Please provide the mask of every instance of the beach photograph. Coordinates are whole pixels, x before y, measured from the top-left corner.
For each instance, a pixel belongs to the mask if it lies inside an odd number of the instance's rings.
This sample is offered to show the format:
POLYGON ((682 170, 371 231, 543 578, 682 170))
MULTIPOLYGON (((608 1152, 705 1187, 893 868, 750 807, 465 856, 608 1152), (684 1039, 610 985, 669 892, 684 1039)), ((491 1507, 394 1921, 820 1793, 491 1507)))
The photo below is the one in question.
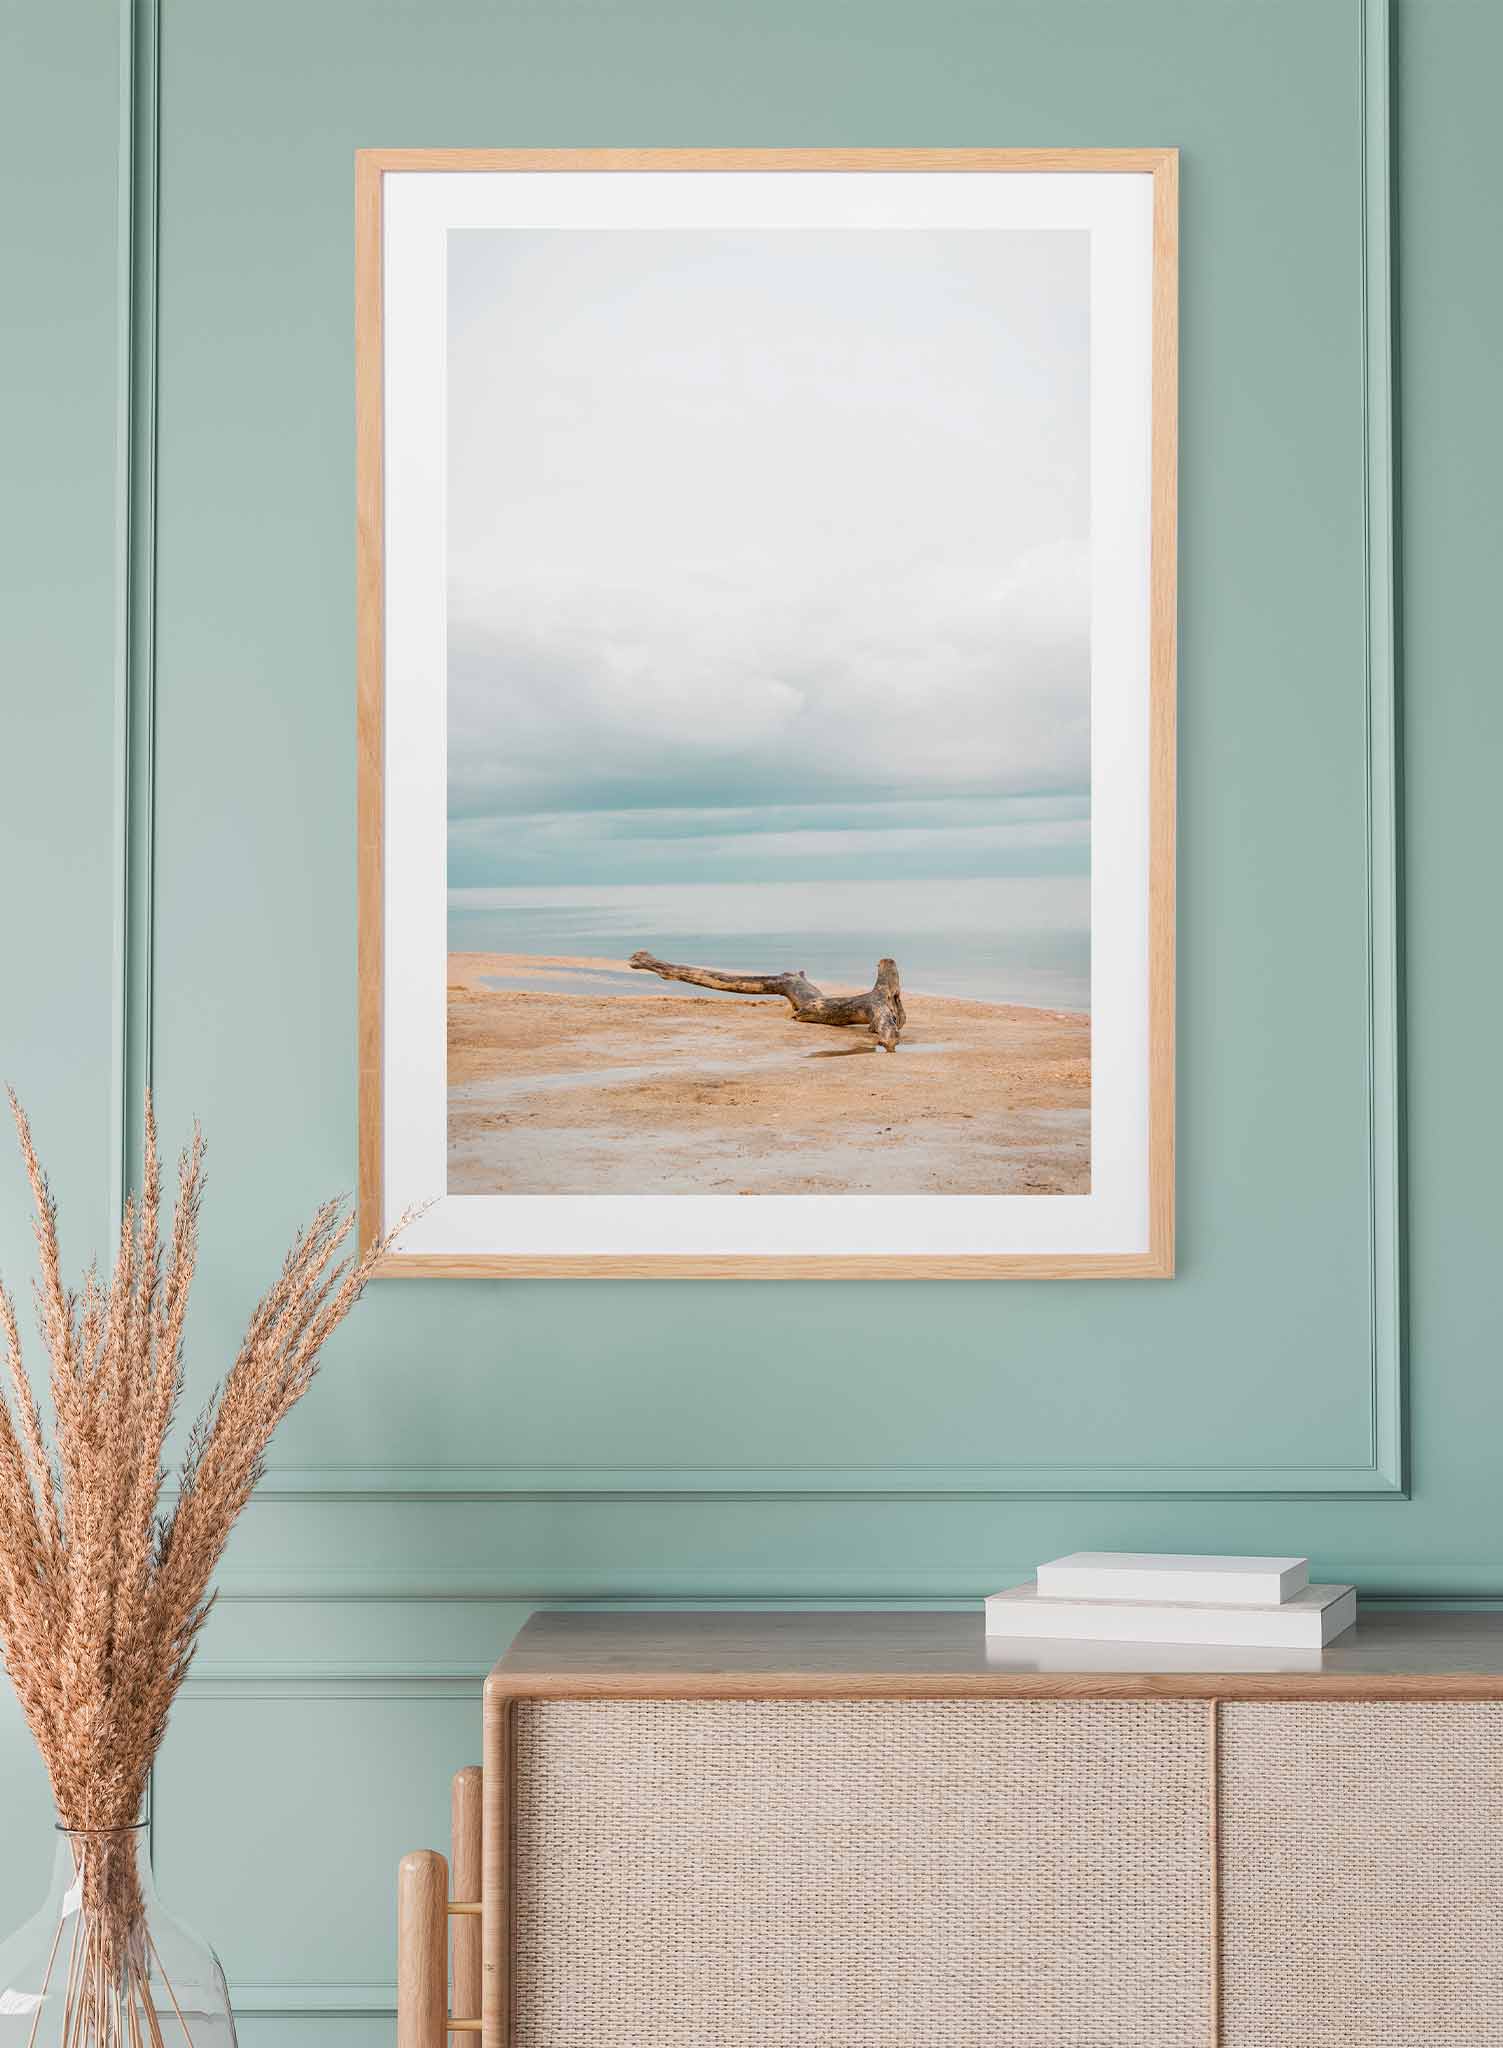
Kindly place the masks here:
POLYGON ((452 229, 447 248, 447 1191, 452 1195, 1085 1195, 1091 1192, 1091 932, 1090 235, 1075 229, 452 229))

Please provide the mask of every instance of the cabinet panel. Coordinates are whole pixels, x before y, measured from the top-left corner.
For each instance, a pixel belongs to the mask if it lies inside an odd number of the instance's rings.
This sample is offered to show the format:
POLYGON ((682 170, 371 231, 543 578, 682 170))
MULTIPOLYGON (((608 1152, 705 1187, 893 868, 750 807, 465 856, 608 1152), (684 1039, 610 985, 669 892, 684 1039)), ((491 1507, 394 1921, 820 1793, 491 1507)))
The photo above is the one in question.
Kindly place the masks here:
POLYGON ((517 2048, 804 2048, 821 2041, 861 2048, 1205 2048, 1212 2011, 1209 1715, 1204 1704, 859 1700, 522 1702, 518 1705, 513 1952, 517 2048))
POLYGON ((1503 2039, 1503 1703, 1229 1704, 1222 1709, 1220 1791, 1224 2048, 1491 2048, 1503 2039))

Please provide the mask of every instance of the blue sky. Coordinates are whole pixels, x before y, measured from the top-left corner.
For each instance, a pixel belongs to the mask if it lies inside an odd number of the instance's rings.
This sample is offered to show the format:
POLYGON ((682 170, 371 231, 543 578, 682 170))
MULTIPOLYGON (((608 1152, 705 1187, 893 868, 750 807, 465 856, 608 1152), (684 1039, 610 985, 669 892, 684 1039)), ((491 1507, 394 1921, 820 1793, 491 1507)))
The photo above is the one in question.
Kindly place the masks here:
POLYGON ((449 500, 450 887, 688 881, 906 879, 1081 874, 1089 864, 1089 342, 1087 237, 1076 233, 484 231, 450 235, 449 500))

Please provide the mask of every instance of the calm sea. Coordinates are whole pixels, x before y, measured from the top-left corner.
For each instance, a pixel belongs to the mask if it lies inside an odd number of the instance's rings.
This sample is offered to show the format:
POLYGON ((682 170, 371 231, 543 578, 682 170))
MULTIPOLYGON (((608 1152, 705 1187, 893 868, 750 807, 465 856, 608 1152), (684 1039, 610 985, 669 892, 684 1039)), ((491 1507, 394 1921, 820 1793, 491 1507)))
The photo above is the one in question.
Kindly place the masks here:
MULTIPOLYGON (((623 957, 640 948, 675 961, 749 973, 774 973, 800 967, 817 983, 869 986, 879 956, 892 954, 906 986, 919 992, 1080 1011, 1090 1008, 1089 878, 1083 876, 894 882, 645 884, 611 887, 464 889, 449 892, 449 950, 623 957)), ((577 992, 580 984, 536 974, 506 985, 577 992)), ((662 987, 648 976, 621 975, 619 992, 652 993, 662 987)))

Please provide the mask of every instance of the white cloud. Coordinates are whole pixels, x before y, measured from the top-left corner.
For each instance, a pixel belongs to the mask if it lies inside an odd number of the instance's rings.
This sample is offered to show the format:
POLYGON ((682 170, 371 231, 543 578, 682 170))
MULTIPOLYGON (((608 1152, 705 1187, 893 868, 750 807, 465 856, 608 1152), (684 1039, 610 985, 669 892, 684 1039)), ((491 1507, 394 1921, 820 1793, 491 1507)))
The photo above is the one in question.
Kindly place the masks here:
POLYGON ((1088 345, 1084 237, 1065 235, 784 235, 461 236, 451 254, 450 721, 451 809, 457 816, 595 806, 746 804, 1086 788, 1089 776, 1088 345))

